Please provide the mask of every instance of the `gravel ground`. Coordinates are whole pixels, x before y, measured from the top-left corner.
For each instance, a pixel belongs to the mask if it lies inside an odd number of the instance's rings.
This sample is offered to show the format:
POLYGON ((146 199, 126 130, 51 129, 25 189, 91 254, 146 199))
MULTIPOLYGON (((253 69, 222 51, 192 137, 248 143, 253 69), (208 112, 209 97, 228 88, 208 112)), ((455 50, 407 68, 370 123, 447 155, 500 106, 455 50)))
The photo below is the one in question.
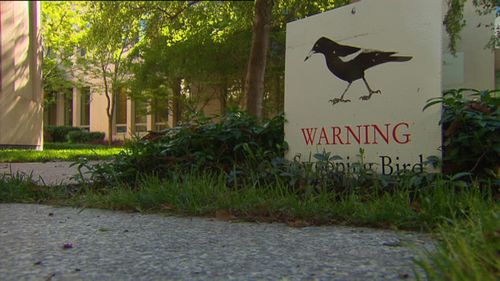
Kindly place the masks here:
POLYGON ((433 249, 432 242, 427 236, 420 234, 338 226, 294 228, 281 224, 236 223, 203 218, 191 218, 118 212, 90 209, 57 208, 49 206, 22 204, 0 204, 0 280, 364 280, 414 280, 413 259, 418 256, 417 252, 433 249))

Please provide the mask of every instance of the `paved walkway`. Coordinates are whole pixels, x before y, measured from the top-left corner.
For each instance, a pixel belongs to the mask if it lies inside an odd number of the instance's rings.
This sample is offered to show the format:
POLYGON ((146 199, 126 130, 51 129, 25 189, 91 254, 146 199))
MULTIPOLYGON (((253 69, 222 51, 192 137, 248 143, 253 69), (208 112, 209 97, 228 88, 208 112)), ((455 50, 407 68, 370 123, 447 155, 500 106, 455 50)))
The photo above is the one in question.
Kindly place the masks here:
MULTIPOLYGON (((422 251, 432 249, 432 242, 427 236, 420 234, 336 226, 292 228, 282 224, 233 223, 203 218, 183 218, 89 209, 57 208, 49 206, 22 204, 0 204, 0 280, 211 280, 415 280, 413 259, 422 251)), ((0 164, 0 174, 27 174, 42 184, 52 185, 74 183, 70 177, 77 173, 76 167, 69 167, 72 162, 48 162, 44 163, 26 163, 0 164)))
MULTIPOLYGON (((10 174, 14 175, 19 174, 29 176, 31 176, 34 181, 42 185, 51 185, 49 186, 64 184, 71 184, 77 182, 72 177, 78 174, 77 166, 70 167, 73 162, 34 162, 32 163, 0 163, 0 175, 5 174, 10 174)), ((83 166, 82 171, 86 177, 85 172, 89 171, 83 166)), ((90 164, 98 163, 98 161, 89 161, 90 164)))
POLYGON ((25 204, 0 204, 0 280, 364 280, 414 280, 412 259, 418 251, 432 248, 430 239, 420 234, 336 226, 291 228, 281 224, 234 223, 202 218, 183 218, 89 209, 82 210, 25 204))

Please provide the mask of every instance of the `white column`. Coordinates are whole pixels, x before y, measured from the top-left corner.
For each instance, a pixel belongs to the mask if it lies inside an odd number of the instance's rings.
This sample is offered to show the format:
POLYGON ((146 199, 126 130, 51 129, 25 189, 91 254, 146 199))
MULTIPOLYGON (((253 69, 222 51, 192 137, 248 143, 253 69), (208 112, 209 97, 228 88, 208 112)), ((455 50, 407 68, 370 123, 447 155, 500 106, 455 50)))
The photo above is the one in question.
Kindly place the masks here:
POLYGON ((64 109, 65 98, 64 93, 57 93, 56 96, 56 125, 59 126, 63 126, 65 122, 64 117, 65 119, 65 107, 64 109))
POLYGON ((72 93, 73 98, 72 101, 72 114, 73 124, 71 124, 75 127, 81 126, 81 93, 79 88, 74 87, 72 93))
POLYGON ((154 118, 151 105, 148 103, 147 109, 146 122, 146 127, 147 131, 153 131, 155 129, 154 126, 154 118))
POLYGON ((127 98, 127 131, 125 135, 128 139, 129 138, 134 135, 135 131, 135 102, 133 101, 129 98, 127 98))

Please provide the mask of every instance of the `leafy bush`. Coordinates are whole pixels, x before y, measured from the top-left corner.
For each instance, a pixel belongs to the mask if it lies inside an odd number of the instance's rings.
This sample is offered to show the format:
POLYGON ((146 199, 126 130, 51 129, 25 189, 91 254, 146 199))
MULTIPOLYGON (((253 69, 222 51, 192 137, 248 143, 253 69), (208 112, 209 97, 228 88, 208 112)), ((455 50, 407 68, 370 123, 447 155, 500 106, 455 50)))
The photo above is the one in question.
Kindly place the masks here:
POLYGON ((231 111, 219 118, 217 123, 210 123, 205 118, 185 126, 167 130, 160 134, 156 133, 151 134, 140 140, 129 142, 124 152, 120 153, 112 164, 105 164, 97 168, 100 174, 105 178, 112 174, 121 179, 134 180, 138 174, 156 174, 162 177, 166 177, 175 170, 187 170, 222 171, 228 173, 235 169, 251 169, 257 167, 263 162, 268 162, 275 158, 282 157, 287 147, 284 138, 283 128, 284 120, 283 116, 279 116, 261 123, 254 117, 242 112, 231 111))
POLYGON ((68 126, 50 126, 50 125, 44 127, 44 138, 53 142, 66 142, 68 133, 74 131, 81 131, 81 129, 76 127, 68 126))
POLYGON ((499 102, 498 91, 481 91, 466 89, 446 91, 442 97, 429 100, 428 103, 424 109, 438 103, 442 103, 443 107, 442 117, 440 123, 443 127, 444 134, 443 151, 443 172, 450 173, 467 172, 479 176, 487 176, 498 180, 500 148, 500 135, 499 102))
POLYGON ((102 132, 89 132, 83 131, 79 130, 81 131, 71 131, 67 134, 67 138, 69 143, 99 143, 103 141, 105 136, 106 135, 102 132))

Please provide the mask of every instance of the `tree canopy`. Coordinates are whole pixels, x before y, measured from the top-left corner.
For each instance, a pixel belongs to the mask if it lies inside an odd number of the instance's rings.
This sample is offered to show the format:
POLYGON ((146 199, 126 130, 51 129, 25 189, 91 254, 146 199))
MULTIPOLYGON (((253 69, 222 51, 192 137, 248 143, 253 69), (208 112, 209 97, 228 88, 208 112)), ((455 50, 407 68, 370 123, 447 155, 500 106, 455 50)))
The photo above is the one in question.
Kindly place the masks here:
MULTIPOLYGON (((182 112, 197 111, 190 105, 199 103, 204 93, 193 94, 196 87, 220 100, 221 108, 233 106, 240 107, 244 106, 244 95, 253 95, 252 91, 244 94, 244 88, 252 42, 256 6, 253 1, 53 1, 42 3, 42 28, 44 47, 44 89, 46 93, 59 91, 71 83, 90 83, 95 80, 109 93, 109 114, 113 113, 113 97, 119 89, 126 88, 129 96, 146 101, 157 100, 173 100, 185 107, 182 112)), ((272 7, 269 40, 267 44, 263 95, 256 100, 261 103, 267 115, 282 111, 283 101, 283 83, 285 48, 285 31, 286 23, 350 3, 350 0, 324 0, 312 1, 290 0, 265 0, 272 7)), ((451 38, 450 49, 454 50, 464 24, 463 11, 465 0, 450 0, 445 23, 451 38)), ((497 0, 471 0, 482 13, 492 10, 496 4, 497 0)))

